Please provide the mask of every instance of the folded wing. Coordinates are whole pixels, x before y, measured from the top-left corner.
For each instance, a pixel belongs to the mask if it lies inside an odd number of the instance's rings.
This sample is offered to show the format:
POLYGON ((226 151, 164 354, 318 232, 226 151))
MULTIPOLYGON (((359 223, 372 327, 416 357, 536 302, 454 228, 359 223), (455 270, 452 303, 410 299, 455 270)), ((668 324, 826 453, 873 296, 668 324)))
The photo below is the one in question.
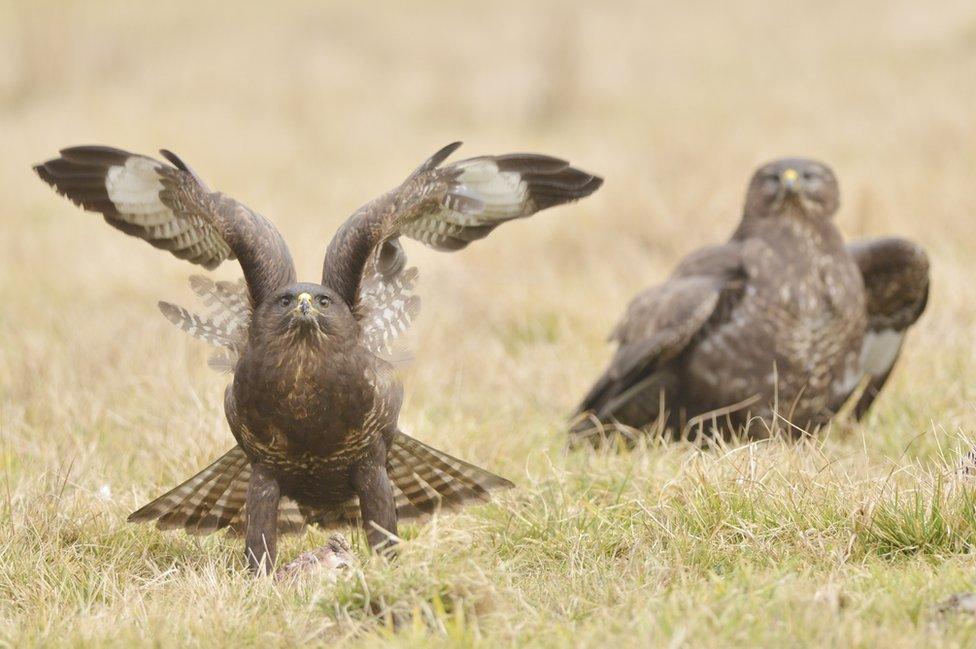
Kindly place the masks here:
POLYGON ((661 395, 671 389, 676 378, 669 364, 688 347, 707 324, 725 318, 741 292, 741 257, 736 243, 702 249, 686 258, 667 281, 640 294, 631 302, 624 316, 610 335, 610 340, 618 343, 618 349, 606 370, 596 381, 575 411, 576 422, 570 432, 574 439, 596 437, 603 425, 617 422, 639 429, 661 417, 661 395))
POLYGON ((864 280, 866 295, 867 329, 861 351, 860 363, 862 374, 861 382, 838 382, 834 399, 836 407, 842 405, 861 384, 867 383, 854 409, 855 416, 859 419, 867 412, 886 382, 900 354, 908 328, 916 322, 926 307, 929 288, 929 262, 925 251, 915 243, 899 238, 882 238, 852 243, 848 247, 860 270, 864 280))

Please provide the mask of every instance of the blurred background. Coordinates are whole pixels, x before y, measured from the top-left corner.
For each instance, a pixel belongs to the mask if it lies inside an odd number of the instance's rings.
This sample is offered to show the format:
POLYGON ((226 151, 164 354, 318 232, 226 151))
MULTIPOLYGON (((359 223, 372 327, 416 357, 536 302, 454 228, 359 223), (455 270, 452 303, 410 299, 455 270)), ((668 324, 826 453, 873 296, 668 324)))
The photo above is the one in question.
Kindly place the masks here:
MULTIPOLYGON (((197 468, 231 444, 220 407, 224 378, 205 368, 205 349, 163 320, 154 305, 159 298, 193 306, 185 278, 199 270, 112 229, 53 194, 29 169, 67 145, 97 142, 151 154, 163 146, 180 154, 210 183, 274 220, 292 247, 301 278, 316 281, 329 236, 354 208, 400 182, 423 158, 454 139, 465 140, 460 156, 526 150, 561 156, 607 179, 593 198, 507 226, 460 254, 438 254, 408 243, 411 261, 420 267, 424 311, 413 327, 415 362, 404 370, 406 431, 517 478, 541 451, 561 448, 561 423, 611 350, 602 342, 633 293, 662 279, 678 258, 697 247, 723 241, 736 225, 748 176, 764 160, 788 154, 821 158, 837 170, 845 202, 837 220, 847 238, 895 234, 921 241, 933 257, 933 298, 867 434, 877 452, 897 454, 919 432, 974 429, 972 323, 976 314, 976 118, 976 6, 971 1, 681 2, 281 2, 256 8, 235 2, 3 1, 0 7, 0 451, 15 491, 72 461, 71 484, 90 491, 113 485, 122 509, 197 468)), ((240 269, 230 262, 214 275, 236 279, 240 269)))

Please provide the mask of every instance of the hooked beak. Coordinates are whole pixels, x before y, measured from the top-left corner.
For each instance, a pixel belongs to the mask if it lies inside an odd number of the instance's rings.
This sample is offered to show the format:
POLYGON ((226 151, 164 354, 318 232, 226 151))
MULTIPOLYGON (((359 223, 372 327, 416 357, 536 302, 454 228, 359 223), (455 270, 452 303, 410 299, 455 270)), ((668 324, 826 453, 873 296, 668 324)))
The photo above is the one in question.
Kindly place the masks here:
POLYGON ((298 301, 293 313, 307 318, 311 313, 317 313, 312 304, 312 298, 310 294, 306 292, 302 292, 297 299, 298 301))
POLYGON ((795 195, 799 193, 799 187, 797 182, 799 177, 798 173, 794 168, 789 168, 781 173, 780 180, 781 185, 787 194, 791 195, 795 195))

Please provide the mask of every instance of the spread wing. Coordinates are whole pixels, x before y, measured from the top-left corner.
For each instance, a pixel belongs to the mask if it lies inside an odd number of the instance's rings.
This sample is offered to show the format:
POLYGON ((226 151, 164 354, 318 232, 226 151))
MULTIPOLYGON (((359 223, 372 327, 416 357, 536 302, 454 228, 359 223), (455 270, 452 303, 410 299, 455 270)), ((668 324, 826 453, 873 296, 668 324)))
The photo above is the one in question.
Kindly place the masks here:
POLYGON ((252 304, 257 304, 276 288, 295 282, 295 273, 291 256, 280 234, 270 222, 233 199, 218 192, 211 192, 193 171, 175 155, 165 150, 161 152, 171 165, 152 158, 102 146, 78 146, 61 150, 60 156, 33 167, 38 175, 58 192, 86 210, 101 213, 107 223, 127 234, 140 238, 185 260, 212 270, 226 259, 237 257, 243 269, 252 304))
POLYGON ((610 340, 618 343, 618 348, 607 369, 592 387, 575 412, 575 416, 588 415, 573 427, 572 433, 584 434, 593 429, 592 417, 603 423, 618 421, 637 427, 650 423, 659 415, 660 391, 668 381, 668 364, 688 347, 707 323, 723 319, 741 291, 743 270, 737 243, 700 250, 686 258, 667 281, 640 294, 631 302, 624 316, 610 335, 610 340))
MULTIPOLYGON (((926 308, 929 286, 929 262, 925 251, 915 243, 898 238, 883 238, 849 244, 848 249, 859 267, 865 284, 867 317, 867 329, 861 351, 860 364, 866 386, 854 410, 858 420, 867 412, 886 382, 900 354, 908 328, 916 322, 926 308)), ((838 385, 835 401, 839 407, 856 390, 860 382, 847 381, 845 385, 838 385)))
POLYGON ((339 292, 362 320, 375 317, 375 309, 363 289, 375 275, 386 282, 404 272, 405 256, 396 238, 406 236, 438 250, 451 251, 462 249, 473 241, 483 238, 502 223, 531 215, 543 209, 582 198, 594 192, 603 183, 601 179, 571 166, 563 160, 539 154, 512 154, 472 158, 444 166, 440 165, 461 143, 454 143, 442 149, 425 162, 398 187, 362 207, 339 229, 329 246, 323 268, 323 284, 339 292))

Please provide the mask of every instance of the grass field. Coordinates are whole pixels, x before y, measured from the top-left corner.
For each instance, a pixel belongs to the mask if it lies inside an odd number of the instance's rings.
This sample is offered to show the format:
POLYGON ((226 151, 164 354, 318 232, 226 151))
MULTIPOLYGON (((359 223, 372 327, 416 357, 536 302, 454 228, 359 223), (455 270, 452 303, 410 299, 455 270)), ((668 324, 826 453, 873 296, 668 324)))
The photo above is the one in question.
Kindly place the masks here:
MULTIPOLYGON (((976 8, 970 0, 793 3, 737 2, 491 2, 280 3, 263 11, 224 3, 0 2, 0 645, 330 645, 745 646, 970 646, 976 642, 976 616, 937 613, 936 604, 954 593, 976 590, 976 492, 952 473, 976 432, 974 325, 976 307, 976 8), (160 317, 155 301, 191 302, 186 277, 197 270, 110 228, 58 198, 30 173, 30 166, 69 144, 104 143, 148 153, 167 146, 183 156, 210 183, 275 220, 292 246, 301 278, 315 280, 330 234, 355 207, 397 183, 425 157, 454 138, 466 140, 463 155, 531 149, 565 157, 608 180, 592 199, 505 227, 465 252, 447 256, 407 244, 420 269, 424 311, 413 327, 402 427, 422 440, 510 477, 519 487, 493 503, 402 530, 408 540, 394 565, 369 558, 361 535, 350 535, 361 566, 334 585, 318 580, 286 588, 248 578, 239 542, 219 535, 200 539, 124 523, 128 512, 206 464, 233 444, 220 407, 225 378, 206 369, 206 350, 160 317), (563 420, 611 351, 602 341, 633 292, 662 279, 676 260, 697 246, 726 239, 736 222, 748 175, 762 161, 789 153, 829 161, 841 180, 844 204, 837 222, 848 238, 897 233, 923 243, 933 260, 933 295, 891 383, 866 422, 841 421, 807 443, 762 442, 703 449, 669 442, 625 453, 565 450, 563 420)), ((285 560, 324 541, 317 531, 285 543, 285 560)), ((227 263, 214 276, 233 280, 240 270, 227 263)))

